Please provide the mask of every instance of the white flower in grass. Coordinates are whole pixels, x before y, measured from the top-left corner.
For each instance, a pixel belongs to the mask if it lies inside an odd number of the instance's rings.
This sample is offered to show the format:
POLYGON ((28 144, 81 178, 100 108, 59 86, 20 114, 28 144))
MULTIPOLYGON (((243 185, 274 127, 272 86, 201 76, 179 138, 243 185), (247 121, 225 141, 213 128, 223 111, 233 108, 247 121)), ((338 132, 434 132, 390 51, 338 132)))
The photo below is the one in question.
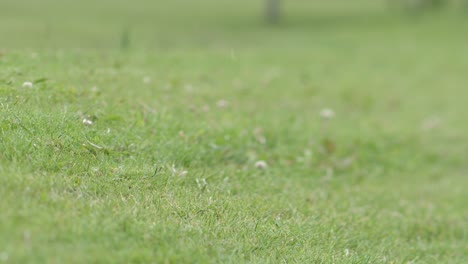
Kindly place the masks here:
POLYGON ((320 111, 320 116, 324 119, 328 119, 326 120, 333 118, 335 116, 335 112, 331 109, 327 108, 325 108, 320 111))
POLYGON ((434 117, 430 117, 424 120, 421 126, 423 130, 427 131, 432 130, 440 126, 441 126, 442 122, 441 118, 440 118, 436 116, 432 116, 434 117))
POLYGON ((180 170, 175 167, 175 164, 172 164, 171 169, 173 177, 174 176, 185 177, 188 173, 188 171, 186 170, 180 170))
POLYGON ((85 118, 82 120, 83 125, 88 126, 92 125, 93 123, 93 121, 89 119, 85 118))
POLYGON ((186 84, 184 87, 185 91, 188 93, 192 93, 194 89, 193 85, 189 84, 186 84))
POLYGON ((266 169, 268 166, 266 162, 262 160, 260 160, 255 163, 255 167, 259 169, 266 169))
POLYGON ((22 85, 23 88, 32 88, 33 87, 33 83, 31 82, 24 82, 22 85))
POLYGON ((225 100, 223 98, 221 101, 220 99, 217 103, 217 106, 220 108, 224 108, 228 106, 229 103, 225 100))
POLYGON ((196 182, 198 186, 201 191, 205 191, 207 188, 208 183, 207 182, 205 178, 199 179, 197 177, 196 182))
POLYGON ((209 112, 210 111, 210 107, 208 105, 204 105, 203 107, 202 105, 202 111, 205 112, 209 112))
POLYGON ((7 262, 9 258, 9 256, 7 252, 0 252, 0 261, 5 262, 7 262))
POLYGON ((172 164, 171 169, 173 175, 176 175, 177 173, 177 169, 175 168, 175 164, 172 164))
POLYGON ((151 83, 152 79, 151 81, 151 77, 147 76, 146 75, 143 79, 143 83, 146 84, 147 84, 151 83))

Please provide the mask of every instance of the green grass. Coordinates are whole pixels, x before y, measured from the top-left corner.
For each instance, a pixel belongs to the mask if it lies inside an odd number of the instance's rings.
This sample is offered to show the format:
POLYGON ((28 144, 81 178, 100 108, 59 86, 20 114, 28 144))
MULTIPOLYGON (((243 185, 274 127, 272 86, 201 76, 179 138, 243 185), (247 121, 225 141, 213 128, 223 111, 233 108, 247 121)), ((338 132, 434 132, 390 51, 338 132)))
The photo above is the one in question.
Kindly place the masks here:
POLYGON ((201 1, 174 15, 181 2, 159 3, 152 1, 85 1, 67 6, 64 1, 6 1, 0 3, 0 244, 0 263, 467 263, 468 157, 466 110, 468 71, 467 35, 462 32, 468 21, 459 11, 410 17, 388 12, 375 1, 337 1, 327 4, 288 1, 284 23, 272 28, 261 22, 259 1, 201 1), (324 121, 319 113, 326 108, 334 109, 336 117, 324 121), (269 163, 265 170, 254 167, 259 159, 269 163), (93 120, 92 126, 83 125, 83 119, 93 120), (27 81, 33 82, 33 88, 21 87, 27 81))

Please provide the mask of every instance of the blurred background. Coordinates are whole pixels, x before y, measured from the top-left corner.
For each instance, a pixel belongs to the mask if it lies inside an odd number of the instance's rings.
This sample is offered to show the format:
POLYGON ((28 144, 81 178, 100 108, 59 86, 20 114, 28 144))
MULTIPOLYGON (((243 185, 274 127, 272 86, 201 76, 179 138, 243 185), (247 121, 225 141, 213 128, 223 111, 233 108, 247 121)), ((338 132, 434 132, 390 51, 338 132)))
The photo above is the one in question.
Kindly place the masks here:
POLYGON ((147 0, 0 0, 0 48, 36 48, 46 49, 69 48, 126 49, 221 47, 251 47, 261 44, 265 46, 282 46, 285 41, 291 44, 307 40, 321 41, 314 37, 326 32, 347 34, 360 31, 373 32, 387 30, 404 25, 416 26, 420 30, 431 30, 449 24, 443 31, 456 27, 460 30, 468 15, 467 1, 463 0, 291 0, 200 0, 196 1, 178 0, 167 1, 147 0), (421 28, 421 23, 430 24, 421 28))

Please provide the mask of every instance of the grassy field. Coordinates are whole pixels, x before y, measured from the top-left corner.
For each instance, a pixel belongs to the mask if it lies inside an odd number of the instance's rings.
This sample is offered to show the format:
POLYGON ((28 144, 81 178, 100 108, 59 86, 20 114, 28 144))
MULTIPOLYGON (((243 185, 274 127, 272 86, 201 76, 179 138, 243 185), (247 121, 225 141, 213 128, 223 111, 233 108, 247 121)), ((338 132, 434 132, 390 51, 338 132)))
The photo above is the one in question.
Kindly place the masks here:
POLYGON ((0 13, 0 263, 468 263, 468 193, 468 125, 465 114, 468 97, 467 15, 455 10, 410 17, 390 11, 377 1, 285 1, 286 15, 282 24, 271 28, 261 20, 261 1, 123 1, 1 0, 0 13), (322 114, 328 108, 336 114, 328 119, 322 114), (258 168, 257 161, 266 161, 266 168, 258 168))

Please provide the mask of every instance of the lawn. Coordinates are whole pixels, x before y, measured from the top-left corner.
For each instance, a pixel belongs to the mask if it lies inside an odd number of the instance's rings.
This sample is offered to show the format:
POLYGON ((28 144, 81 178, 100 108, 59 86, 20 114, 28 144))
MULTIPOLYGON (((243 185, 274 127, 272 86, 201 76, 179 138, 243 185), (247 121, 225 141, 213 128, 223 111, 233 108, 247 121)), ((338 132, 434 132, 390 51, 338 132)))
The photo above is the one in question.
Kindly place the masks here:
POLYGON ((261 18, 261 1, 134 1, 2 0, 0 10, 0 263, 468 263, 468 190, 468 123, 466 117, 468 94, 467 14, 455 9, 413 16, 386 9, 379 1, 285 1, 286 16, 280 25, 267 26, 261 18))

